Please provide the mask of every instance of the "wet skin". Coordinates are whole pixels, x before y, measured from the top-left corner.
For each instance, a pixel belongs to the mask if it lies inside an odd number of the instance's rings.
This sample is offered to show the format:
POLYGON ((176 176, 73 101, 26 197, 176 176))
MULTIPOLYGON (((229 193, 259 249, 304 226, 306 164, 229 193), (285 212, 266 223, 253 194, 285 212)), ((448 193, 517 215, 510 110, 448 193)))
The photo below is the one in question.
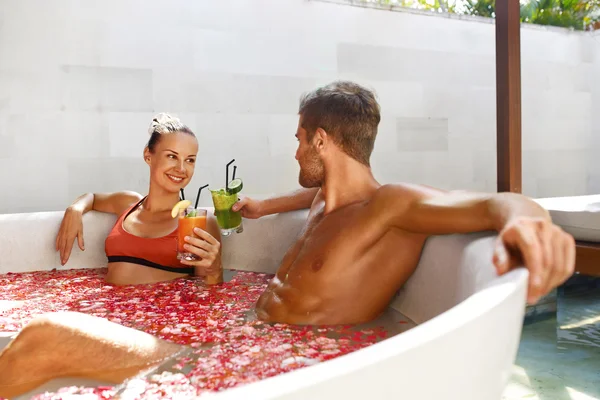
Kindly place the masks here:
POLYGON ((317 195, 311 209, 305 226, 297 242, 288 250, 275 276, 257 302, 256 311, 261 320, 294 324, 348 324, 365 322, 373 319, 383 312, 398 289, 412 274, 418 263, 426 235, 407 232, 391 226, 385 222, 386 214, 376 211, 386 193, 378 188, 368 200, 350 204, 325 214, 325 202, 321 194, 317 195))

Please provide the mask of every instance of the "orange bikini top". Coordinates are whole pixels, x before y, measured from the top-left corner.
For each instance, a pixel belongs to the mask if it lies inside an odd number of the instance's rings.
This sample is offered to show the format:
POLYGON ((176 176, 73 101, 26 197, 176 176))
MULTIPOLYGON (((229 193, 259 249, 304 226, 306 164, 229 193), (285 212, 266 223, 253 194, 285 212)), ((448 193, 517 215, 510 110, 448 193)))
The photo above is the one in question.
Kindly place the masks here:
POLYGON ((169 235, 157 238, 145 238, 136 236, 129 233, 123 228, 123 221, 144 201, 145 197, 137 203, 133 205, 128 209, 119 217, 105 241, 105 251, 109 263, 114 262, 128 262, 162 270, 179 273, 194 274, 194 268, 181 265, 177 257, 177 228, 169 235))

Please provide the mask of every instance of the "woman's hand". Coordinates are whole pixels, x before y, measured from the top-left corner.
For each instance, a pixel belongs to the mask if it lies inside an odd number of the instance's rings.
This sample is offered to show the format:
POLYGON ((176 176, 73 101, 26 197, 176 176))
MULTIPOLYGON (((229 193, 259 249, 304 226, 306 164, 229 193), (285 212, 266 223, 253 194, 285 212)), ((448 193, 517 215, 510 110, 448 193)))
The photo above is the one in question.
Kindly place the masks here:
POLYGON ((184 248, 191 253, 198 256, 199 260, 181 260, 182 264, 194 267, 197 275, 214 275, 222 270, 220 253, 221 243, 209 233, 199 228, 194 228, 194 233, 199 237, 194 237, 186 236, 184 248))
POLYGON ((82 219, 83 213, 79 210, 69 206, 66 210, 57 235, 55 246, 56 250, 60 252, 61 265, 65 265, 67 262, 70 256, 75 238, 77 238, 79 247, 82 251, 84 250, 83 225, 82 219))

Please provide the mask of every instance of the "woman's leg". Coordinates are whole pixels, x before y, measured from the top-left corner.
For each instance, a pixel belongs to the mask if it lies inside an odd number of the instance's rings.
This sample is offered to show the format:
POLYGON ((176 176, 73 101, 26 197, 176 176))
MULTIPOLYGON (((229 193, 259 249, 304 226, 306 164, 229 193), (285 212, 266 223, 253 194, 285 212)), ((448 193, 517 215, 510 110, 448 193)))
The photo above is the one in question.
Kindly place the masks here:
POLYGON ((49 380, 60 377, 84 377, 111 382, 116 384, 136 375, 142 371, 158 364, 184 348, 181 346, 163 341, 143 332, 121 326, 104 319, 74 312, 61 312, 44 315, 32 320, 0 354, 0 397, 12 397, 29 391, 49 380))

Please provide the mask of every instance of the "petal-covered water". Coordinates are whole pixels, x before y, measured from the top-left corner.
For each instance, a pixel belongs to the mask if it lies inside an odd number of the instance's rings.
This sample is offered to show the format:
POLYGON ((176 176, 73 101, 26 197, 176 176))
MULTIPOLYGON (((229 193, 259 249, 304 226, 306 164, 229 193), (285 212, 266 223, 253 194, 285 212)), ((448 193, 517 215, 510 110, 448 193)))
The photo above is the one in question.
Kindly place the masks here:
POLYGON ((214 286, 205 286, 200 279, 189 278, 149 285, 115 286, 104 283, 105 269, 50 271, 0 275, 0 331, 18 331, 36 315, 57 311, 75 311, 108 319, 113 322, 149 333, 165 340, 187 346, 186 350, 142 378, 132 380, 118 387, 70 387, 35 397, 35 399, 62 399, 74 394, 87 394, 86 399, 111 399, 118 393, 121 398, 167 399, 193 397, 207 391, 216 391, 255 381, 337 357, 367 346, 412 327, 413 323, 396 313, 388 313, 381 319, 364 326, 297 326, 282 324, 266 324, 254 318, 253 306, 273 275, 238 271, 226 271, 226 283, 214 286))

